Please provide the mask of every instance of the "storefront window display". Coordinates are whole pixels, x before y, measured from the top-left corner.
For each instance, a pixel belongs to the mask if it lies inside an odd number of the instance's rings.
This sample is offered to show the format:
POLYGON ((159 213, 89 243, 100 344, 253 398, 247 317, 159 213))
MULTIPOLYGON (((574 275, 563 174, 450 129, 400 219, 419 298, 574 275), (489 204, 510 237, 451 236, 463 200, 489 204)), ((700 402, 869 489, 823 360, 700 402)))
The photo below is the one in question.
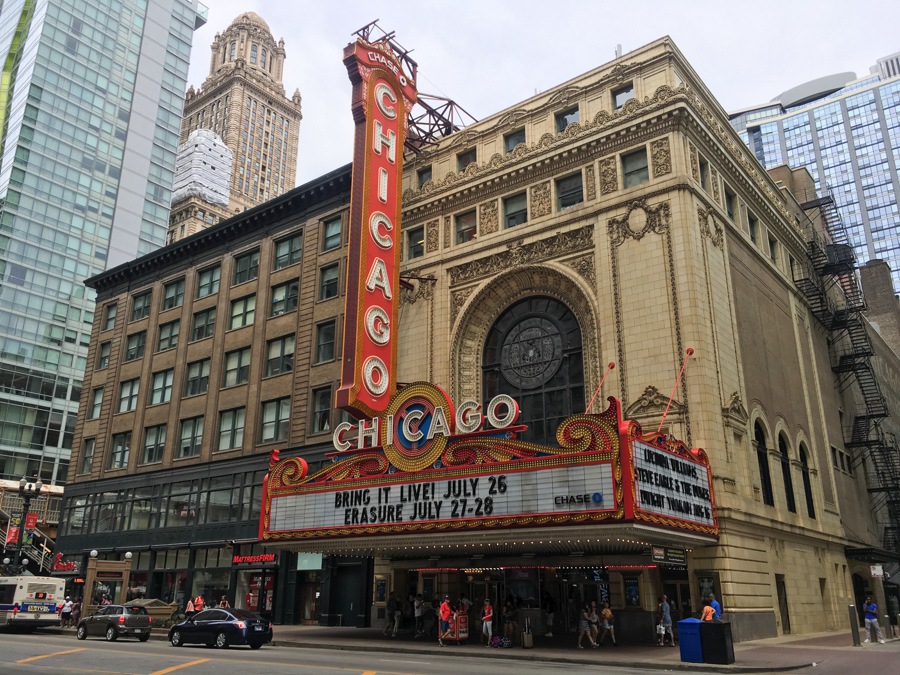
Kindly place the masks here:
POLYGON ((218 549, 202 549, 196 550, 191 598, 202 594, 208 604, 218 604, 223 596, 227 597, 229 592, 231 571, 231 550, 222 548, 218 549))

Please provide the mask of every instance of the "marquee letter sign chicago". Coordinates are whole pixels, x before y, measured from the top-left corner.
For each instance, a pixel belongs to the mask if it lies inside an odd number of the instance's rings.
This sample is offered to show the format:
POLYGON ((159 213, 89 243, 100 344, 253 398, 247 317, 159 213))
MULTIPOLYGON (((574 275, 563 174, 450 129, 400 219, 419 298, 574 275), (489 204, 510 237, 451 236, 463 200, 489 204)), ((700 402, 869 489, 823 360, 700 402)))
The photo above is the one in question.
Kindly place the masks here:
POLYGON ((281 460, 275 452, 265 481, 259 538, 265 543, 315 542, 309 550, 330 550, 325 542, 393 535, 595 525, 624 522, 681 531, 712 541, 718 534, 710 467, 704 450, 690 448, 666 435, 643 436, 638 423, 622 419, 619 401, 611 397, 609 408, 599 415, 572 415, 559 425, 556 447, 516 440, 518 407, 512 398, 500 395, 484 406, 468 400, 455 408, 446 393, 434 384, 421 382, 408 385, 397 393, 382 416, 341 425, 334 431, 333 463, 310 476, 305 460, 297 456, 281 460))
POLYGON ((344 59, 353 86, 352 111, 356 126, 351 196, 342 379, 336 398, 337 406, 356 416, 374 416, 386 408, 396 389, 396 341, 399 306, 395 299, 399 289, 402 172, 404 145, 408 129, 408 113, 418 98, 413 73, 407 73, 387 41, 371 43, 360 39, 345 48, 344 59))

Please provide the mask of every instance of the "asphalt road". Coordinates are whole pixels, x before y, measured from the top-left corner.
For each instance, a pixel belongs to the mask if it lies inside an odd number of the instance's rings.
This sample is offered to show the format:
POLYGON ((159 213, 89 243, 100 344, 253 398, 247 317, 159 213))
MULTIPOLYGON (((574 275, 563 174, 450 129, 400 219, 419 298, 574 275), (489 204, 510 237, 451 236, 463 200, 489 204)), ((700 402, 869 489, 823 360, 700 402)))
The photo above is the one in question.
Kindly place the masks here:
MULTIPOLYGON (((166 675, 171 672, 180 675, 312 675, 446 675, 450 673, 470 675, 497 675, 501 673, 520 675, 578 675, 598 672, 600 664, 585 668, 572 664, 518 661, 506 662, 460 656, 449 651, 446 655, 399 654, 309 649, 266 645, 260 651, 238 646, 221 651, 200 646, 173 647, 166 642, 154 640, 145 643, 122 639, 110 644, 98 638, 79 642, 73 634, 62 635, 20 634, 0 633, 0 672, 20 674, 96 673, 102 675, 166 675)), ((602 666, 603 675, 625 675, 647 671, 602 666)))

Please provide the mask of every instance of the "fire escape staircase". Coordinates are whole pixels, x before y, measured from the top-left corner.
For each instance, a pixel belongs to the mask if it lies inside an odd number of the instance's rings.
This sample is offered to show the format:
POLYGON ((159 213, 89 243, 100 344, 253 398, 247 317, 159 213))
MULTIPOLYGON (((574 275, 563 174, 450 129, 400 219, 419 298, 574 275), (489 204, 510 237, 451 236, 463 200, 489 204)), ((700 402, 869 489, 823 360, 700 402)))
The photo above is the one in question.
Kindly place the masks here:
POLYGON ((855 412, 845 445, 852 455, 854 463, 859 465, 867 456, 874 469, 869 480, 869 491, 874 501, 885 506, 887 517, 882 542, 884 549, 900 554, 900 453, 893 435, 883 433, 879 423, 890 414, 876 376, 873 363, 874 350, 863 315, 866 305, 857 277, 855 255, 832 197, 828 194, 801 204, 806 213, 817 212, 825 223, 825 234, 816 231, 813 219, 808 218, 806 223, 807 259, 794 265, 792 272, 797 287, 807 300, 814 316, 830 333, 833 370, 844 384, 855 378, 863 403, 855 412))

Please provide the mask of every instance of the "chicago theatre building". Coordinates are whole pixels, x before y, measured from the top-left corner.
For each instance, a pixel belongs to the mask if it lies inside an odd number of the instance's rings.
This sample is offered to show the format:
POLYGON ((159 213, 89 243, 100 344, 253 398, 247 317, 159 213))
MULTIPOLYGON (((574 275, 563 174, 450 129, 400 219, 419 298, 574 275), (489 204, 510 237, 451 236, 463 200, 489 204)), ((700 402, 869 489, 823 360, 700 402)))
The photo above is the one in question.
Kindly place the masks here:
POLYGON ((897 568, 895 454, 891 439, 900 361, 865 314, 853 262, 829 203, 804 170, 763 170, 730 126, 726 115, 670 39, 664 38, 426 146, 402 154, 404 109, 415 99, 414 72, 384 44, 348 47, 358 138, 354 163, 143 258, 91 278, 98 305, 59 546, 67 557, 135 555, 132 574, 151 596, 182 603, 187 594, 215 593, 284 621, 367 626, 382 622, 389 593, 514 600, 540 633, 550 597, 558 608, 552 632, 575 630, 582 601, 610 600, 624 640, 651 640, 657 596, 668 594, 678 619, 698 611, 706 594, 715 592, 738 640, 840 628, 848 605, 870 591, 890 610, 896 595, 878 573, 897 568))

